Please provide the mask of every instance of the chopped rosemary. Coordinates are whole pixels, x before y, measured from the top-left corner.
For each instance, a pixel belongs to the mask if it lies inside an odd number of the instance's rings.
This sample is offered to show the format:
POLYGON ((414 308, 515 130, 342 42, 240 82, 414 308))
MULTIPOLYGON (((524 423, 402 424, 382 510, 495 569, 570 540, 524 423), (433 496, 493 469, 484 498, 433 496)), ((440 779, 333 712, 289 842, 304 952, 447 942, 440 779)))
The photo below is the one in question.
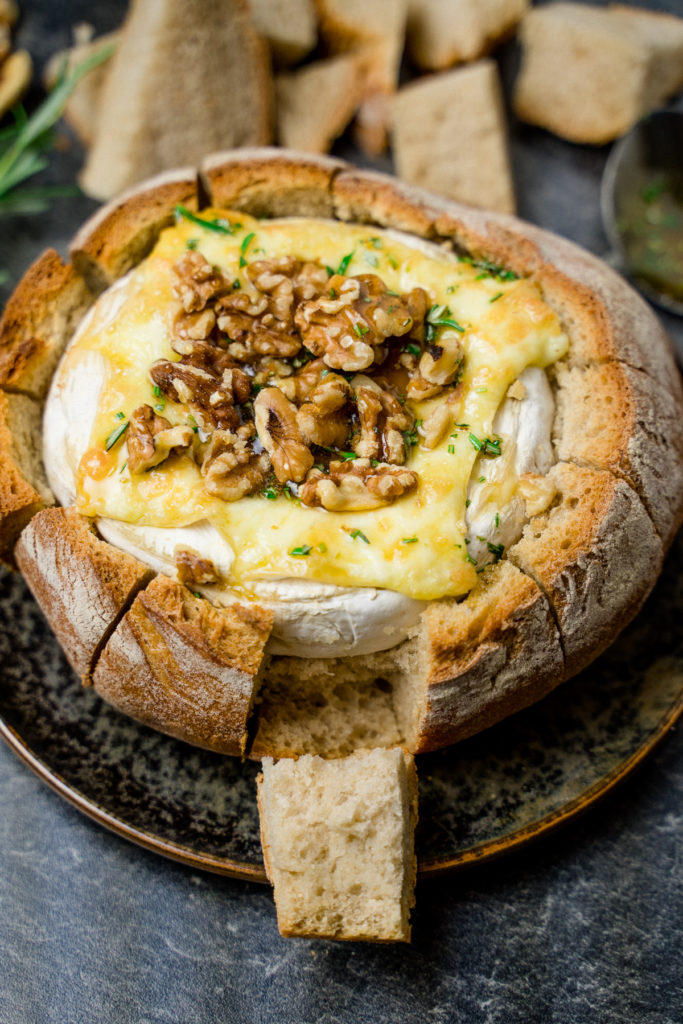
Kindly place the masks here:
POLYGON ((369 540, 363 532, 359 529, 355 529, 351 531, 350 535, 352 539, 360 539, 366 544, 370 544, 369 540))
POLYGON ((421 355, 420 347, 411 343, 403 347, 403 351, 408 353, 417 357, 417 356, 421 355))
POLYGON ((159 386, 155 385, 152 389, 154 397, 160 397, 161 395, 161 389, 159 386))
POLYGON ((186 248, 190 250, 196 250, 199 242, 199 238, 189 238, 186 243, 186 248))
POLYGON ((245 267, 247 262, 245 256, 247 249, 255 237, 255 232, 251 232, 245 236, 240 246, 240 251, 239 268, 245 267))
POLYGON ((476 566, 478 564, 477 560, 473 558, 469 552, 468 551, 465 557, 465 561, 476 566))
POLYGON ((412 536, 414 537, 403 538, 401 542, 403 544, 413 544, 418 542, 418 537, 416 536, 412 536))
POLYGON ((355 249, 342 258, 336 273, 340 275, 345 275, 349 265, 354 255, 355 249))
POLYGON ((474 434, 470 432, 469 437, 470 442, 475 450, 485 455, 496 456, 500 456, 501 452, 501 438, 492 439, 488 438, 480 439, 474 434))
POLYGON ((485 277, 492 277, 499 281, 508 281, 518 279, 518 275, 514 272, 483 258, 479 259, 464 255, 460 255, 458 260, 473 267, 485 271, 477 279, 485 277))
POLYGON ((441 305, 435 304, 430 309, 426 316, 427 321, 426 338, 428 342, 433 341, 436 335, 436 327, 449 327, 463 334, 466 329, 452 317, 450 308, 446 305, 441 305))
POLYGON ((364 262, 371 266, 376 268, 378 265, 378 257, 372 253, 366 253, 364 258, 364 262))
POLYGON ((129 421, 126 421, 114 429, 108 436, 105 441, 105 451, 109 451, 121 438, 129 426, 129 421))
POLYGON ((187 420, 194 433, 198 433, 199 427, 196 420, 192 415, 188 415, 187 420))
POLYGON ((119 474, 123 473, 127 466, 127 459, 122 465, 119 470, 119 474))
POLYGON ((174 209, 175 216, 178 221, 184 219, 198 225, 207 230, 226 235, 234 235, 237 225, 234 226, 223 220, 207 220, 194 213, 181 204, 177 204, 174 209))
POLYGON ((496 529, 498 529, 500 525, 500 516, 498 512, 497 511, 494 517, 494 525, 496 529))
POLYGON ((389 262, 393 269, 397 269, 399 264, 398 265, 398 261, 390 254, 388 253, 386 254, 387 258, 388 262, 389 262))
POLYGON ((368 333, 369 329, 366 325, 358 324, 360 323, 355 323, 353 327, 354 331, 358 337, 362 337, 368 333))
POLYGON ((277 493, 274 488, 268 487, 262 492, 264 497, 269 500, 275 500, 277 497, 277 493))
POLYGON ((320 542, 320 543, 316 545, 316 550, 322 554, 327 553, 327 546, 324 542, 320 542))
POLYGON ((453 444, 449 444, 447 449, 449 454, 455 454, 455 445, 453 444))
POLYGON ((489 299, 489 303, 493 303, 500 299, 503 295, 505 293, 501 292, 498 292, 493 296, 489 299))
POLYGON ((125 419, 125 415, 122 411, 118 411, 115 415, 116 415, 116 419, 121 420, 125 419))
POLYGON ((477 482, 481 484, 482 483, 486 482, 486 478, 484 476, 480 476, 477 482))
POLYGON ((289 551, 289 555, 293 557, 305 557, 309 555, 313 549, 311 545, 305 544, 294 548, 289 551))
POLYGON ((236 278, 233 282, 232 286, 234 291, 241 290, 241 283, 239 279, 240 278, 236 278))
POLYGON ((490 553, 494 555, 495 560, 498 560, 503 555, 504 549, 504 544, 494 544, 487 540, 487 547, 490 553))
POLYGON ((329 277, 331 277, 335 275, 336 271, 330 266, 325 264, 325 268, 329 277))

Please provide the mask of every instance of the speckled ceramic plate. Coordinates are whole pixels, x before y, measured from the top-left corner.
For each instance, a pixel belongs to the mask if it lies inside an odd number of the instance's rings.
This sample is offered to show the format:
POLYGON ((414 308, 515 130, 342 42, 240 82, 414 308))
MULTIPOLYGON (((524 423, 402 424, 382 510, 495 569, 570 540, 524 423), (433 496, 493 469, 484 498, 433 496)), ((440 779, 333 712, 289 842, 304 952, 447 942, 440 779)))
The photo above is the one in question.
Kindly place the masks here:
MULTIPOLYGON (((461 744, 419 759, 420 821, 416 842, 421 875, 428 875, 479 862, 520 846, 586 808, 632 770, 674 722, 683 704, 683 539, 678 540, 657 588, 639 617, 591 668, 538 705, 461 744)), ((93 691, 81 688, 20 577, 5 573, 0 579, 3 626, 0 636, 0 731, 10 745, 40 777, 86 814, 132 841, 193 866, 264 882, 254 788, 258 766, 202 751, 142 727, 105 705, 93 691)))

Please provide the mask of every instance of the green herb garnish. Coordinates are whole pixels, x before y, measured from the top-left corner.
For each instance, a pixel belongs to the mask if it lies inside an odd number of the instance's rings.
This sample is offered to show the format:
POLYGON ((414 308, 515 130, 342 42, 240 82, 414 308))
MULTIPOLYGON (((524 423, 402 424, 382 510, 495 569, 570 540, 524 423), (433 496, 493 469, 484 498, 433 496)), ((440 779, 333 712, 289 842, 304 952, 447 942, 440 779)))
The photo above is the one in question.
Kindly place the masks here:
POLYGON ((359 529, 355 529, 350 532, 351 539, 358 539, 362 540, 365 544, 370 544, 369 540, 363 532, 359 529))
POLYGON ((255 232, 251 232, 245 236, 240 246, 240 251, 239 268, 245 267, 247 262, 245 256, 247 249, 255 237, 255 232))
POLYGON ((493 303, 500 299, 503 295, 505 293, 501 292, 498 292, 493 296, 489 299, 489 303, 493 303))
POLYGON ((434 304, 427 314, 426 340, 430 342, 434 340, 437 327, 449 327, 463 334, 466 329, 454 319, 453 320, 449 306, 434 304))
POLYGON ((66 62, 55 86, 31 116, 27 116, 21 104, 13 110, 14 124, 0 132, 0 214, 43 213, 52 198, 77 195, 78 190, 70 186, 46 186, 34 189, 16 189, 19 185, 48 166, 47 153, 54 147, 55 139, 52 129, 59 119, 70 96, 83 77, 111 56, 114 45, 103 47, 68 73, 66 73, 66 62))
POLYGON ((337 274, 341 275, 345 275, 349 265, 354 255, 355 250, 347 254, 343 257, 336 272, 337 274))
POLYGON ((471 432, 469 438, 471 444, 477 451, 485 455, 496 456, 500 456, 501 452, 501 438, 493 439, 487 438, 481 439, 471 432))
POLYGON ((129 425, 129 421, 126 421, 112 431, 105 440, 104 448, 105 446, 105 451, 109 451, 119 440, 123 436, 129 425))
POLYGON ((264 497, 269 500, 275 500, 277 497, 277 492, 272 487, 268 487, 262 492, 264 497))
POLYGON ((415 536, 407 538, 403 538, 401 541, 402 544, 413 544, 418 542, 418 537, 416 536, 415 536))
POLYGON ((289 555, 293 557, 305 557, 309 555, 313 549, 311 545, 305 544, 294 548, 289 551, 289 555))
POLYGON ((455 454, 455 445, 450 443, 447 447, 447 449, 449 454, 455 454))
POLYGON ((224 220, 208 220, 201 217, 191 211, 181 204, 177 204, 174 209, 175 216, 177 221, 184 219, 203 228, 220 234, 229 235, 234 235, 238 225, 232 225, 228 222, 224 220))
POLYGON ((358 337, 362 337, 368 333, 369 329, 366 325, 358 324, 360 323, 355 323, 353 327, 354 331, 358 337))
POLYGON ((420 356, 421 352, 420 348, 416 345, 410 343, 403 348, 403 351, 415 356, 420 356))

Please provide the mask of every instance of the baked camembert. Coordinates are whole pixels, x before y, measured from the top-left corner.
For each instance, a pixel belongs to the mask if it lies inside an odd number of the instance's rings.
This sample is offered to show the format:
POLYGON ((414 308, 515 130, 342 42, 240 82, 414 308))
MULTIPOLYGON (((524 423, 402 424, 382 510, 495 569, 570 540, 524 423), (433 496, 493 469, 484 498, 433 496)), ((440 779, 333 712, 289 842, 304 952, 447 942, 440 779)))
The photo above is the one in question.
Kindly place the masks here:
POLYGON ((95 519, 102 536, 219 603, 252 599, 277 609, 272 651, 332 655, 380 650, 399 642, 416 621, 426 601, 468 593, 482 570, 518 538, 527 518, 549 504, 554 495, 544 476, 554 461, 550 439, 554 403, 544 369, 565 355, 568 337, 533 281, 394 231, 316 219, 256 220, 244 214, 210 208, 197 215, 181 207, 148 258, 101 296, 84 319, 55 376, 45 412, 44 453, 50 482, 60 501, 95 519))

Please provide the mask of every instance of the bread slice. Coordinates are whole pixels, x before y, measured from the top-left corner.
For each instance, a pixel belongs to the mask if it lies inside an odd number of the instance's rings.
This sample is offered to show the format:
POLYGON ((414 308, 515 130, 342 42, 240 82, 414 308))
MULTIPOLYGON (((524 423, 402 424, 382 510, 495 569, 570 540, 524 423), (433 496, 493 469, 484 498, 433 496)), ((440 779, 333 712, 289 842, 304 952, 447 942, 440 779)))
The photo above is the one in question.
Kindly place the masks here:
POLYGON ((328 151, 336 137, 341 134, 352 119, 363 91, 362 64, 359 58, 351 53, 312 63, 293 73, 276 76, 276 105, 279 140, 283 146, 307 152, 323 153, 328 151))
POLYGON ((17 104, 30 85, 33 69, 32 59, 28 51, 18 50, 9 54, 0 64, 0 117, 17 104))
MULTIPOLYGON (((93 143, 96 133, 100 99, 110 64, 110 58, 94 68, 80 80, 64 108, 63 117, 76 133, 85 146, 89 146, 93 143)), ((48 62, 43 77, 47 89, 52 89, 63 71, 71 72, 77 66, 99 52, 111 46, 116 47, 120 39, 120 32, 116 31, 98 37, 78 40, 70 48, 57 52, 48 62)))
POLYGON ((54 250, 46 250, 27 271, 7 303, 0 324, 0 387, 14 391, 22 391, 38 399, 44 398, 59 358, 75 328, 94 299, 85 282, 71 265, 65 264, 54 250))
POLYGON ((137 187, 127 191, 99 209, 79 230, 70 245, 70 255, 74 266, 95 292, 101 292, 143 259, 151 251, 163 229, 173 223, 175 206, 182 205, 191 210, 196 210, 198 205, 196 172, 190 167, 161 174, 137 187))
POLYGON ((252 20, 255 29, 268 43, 276 66, 287 67, 297 63, 315 47, 317 39, 317 23, 313 0, 249 0, 252 20))
POLYGON ((417 817, 417 780, 413 758, 400 749, 379 749, 331 761, 308 755, 295 760, 274 761, 265 758, 258 786, 262 844, 267 873, 273 886, 281 935, 369 941, 410 941, 409 912, 414 903, 416 867, 413 836, 417 817))
POLYGON ((393 103, 392 136, 395 159, 399 175, 409 182, 428 188, 465 203, 502 212, 513 212, 515 201, 507 145, 504 113, 497 69, 494 61, 486 60, 461 69, 424 78, 400 89, 393 103))
POLYGON ((105 200, 139 180, 186 162, 198 162, 205 154, 221 146, 239 146, 268 143, 271 130, 271 81, 267 48, 251 25, 246 0, 216 0, 208 5, 197 0, 134 0, 103 89, 95 138, 80 180, 86 194, 105 200))
POLYGON ((397 89, 401 60, 404 48, 407 11, 407 0, 375 0, 370 4, 355 0, 316 0, 322 38, 330 53, 355 52, 363 61, 363 82, 356 124, 356 139, 368 156, 378 156, 386 149, 390 114, 390 98, 397 89))
POLYGON ((40 447, 41 431, 41 406, 28 396, 0 392, 0 560, 11 567, 15 566, 13 552, 14 546, 21 531, 36 513, 55 501, 45 478, 40 447))
POLYGON ((538 125, 574 142, 604 144, 623 134, 644 114, 658 105, 683 86, 683 18, 621 8, 599 9, 578 3, 560 2, 532 9, 520 24, 523 53, 522 66, 515 85, 514 105, 517 115, 523 120, 538 125))
POLYGON ((407 40, 409 54, 419 68, 429 71, 443 70, 455 64, 480 59, 513 31, 530 4, 527 0, 410 0, 408 16, 407 40))
POLYGON ((272 613, 261 608, 233 605, 223 610, 214 609, 205 599, 193 595, 187 588, 169 578, 159 575, 137 597, 112 634, 93 671, 94 689, 109 702, 142 723, 199 746, 240 757, 245 751, 247 723, 257 687, 257 679, 265 646, 272 624, 272 613))
POLYGON ((43 610, 72 667, 86 686, 91 683, 91 672, 99 652, 114 626, 139 590, 153 578, 152 571, 136 559, 104 542, 97 535, 90 521, 81 516, 72 508, 48 508, 36 515, 22 533, 15 549, 16 561, 34 596, 43 610))

